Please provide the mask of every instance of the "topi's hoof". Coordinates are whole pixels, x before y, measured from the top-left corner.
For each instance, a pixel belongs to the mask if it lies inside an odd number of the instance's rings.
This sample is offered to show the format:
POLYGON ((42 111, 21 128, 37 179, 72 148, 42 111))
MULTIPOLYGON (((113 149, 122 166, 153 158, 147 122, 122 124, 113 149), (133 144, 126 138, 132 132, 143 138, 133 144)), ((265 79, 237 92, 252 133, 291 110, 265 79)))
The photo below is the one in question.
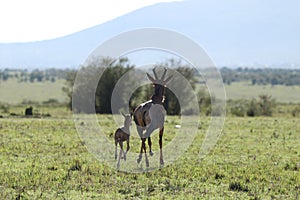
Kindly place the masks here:
POLYGON ((138 157, 137 160, 138 165, 141 161, 141 157, 138 157))
POLYGON ((164 161, 162 160, 160 160, 160 165, 163 166, 164 166, 164 161))

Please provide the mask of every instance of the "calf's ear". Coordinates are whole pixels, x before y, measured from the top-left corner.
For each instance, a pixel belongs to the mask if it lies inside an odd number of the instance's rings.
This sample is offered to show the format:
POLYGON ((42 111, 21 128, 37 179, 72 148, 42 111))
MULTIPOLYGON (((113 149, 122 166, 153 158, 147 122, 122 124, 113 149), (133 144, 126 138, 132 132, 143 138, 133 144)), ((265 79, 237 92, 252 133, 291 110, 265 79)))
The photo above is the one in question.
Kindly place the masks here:
POLYGON ((124 116, 125 118, 125 114, 123 112, 119 112, 124 116))

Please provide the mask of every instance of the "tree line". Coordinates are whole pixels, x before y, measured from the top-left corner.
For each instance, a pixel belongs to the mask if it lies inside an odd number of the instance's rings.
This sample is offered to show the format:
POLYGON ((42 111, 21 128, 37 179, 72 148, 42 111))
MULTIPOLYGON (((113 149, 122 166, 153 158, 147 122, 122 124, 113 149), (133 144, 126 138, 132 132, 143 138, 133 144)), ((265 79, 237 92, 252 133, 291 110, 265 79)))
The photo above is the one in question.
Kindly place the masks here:
MULTIPOLYGON (((286 69, 264 68, 251 68, 243 67, 235 68, 221 67, 220 72, 224 83, 229 85, 235 82, 248 82, 253 85, 285 85, 287 86, 300 85, 300 69, 286 69)), ((68 79, 67 77, 70 73, 74 73, 75 69, 63 69, 51 68, 42 70, 40 69, 35 69, 30 71, 26 69, 0 69, 0 81, 6 81, 10 79, 16 79, 20 82, 40 82, 49 81, 54 82, 59 79, 68 79)), ((172 59, 167 62, 163 64, 168 65, 176 65, 179 67, 183 64, 172 59)))
POLYGON ((61 69, 51 68, 42 70, 40 69, 35 69, 31 71, 30 71, 26 69, 10 69, 6 69, 0 70, 0 80, 3 81, 7 81, 11 79, 15 79, 19 82, 31 82, 29 83, 38 82, 43 82, 47 81, 54 82, 59 79, 66 79, 67 75, 72 71, 74 70, 70 69, 61 69))
POLYGON ((223 67, 220 71, 222 76, 224 84, 230 84, 234 82, 242 82, 246 81, 252 84, 253 85, 285 85, 289 86, 296 85, 300 85, 300 69, 286 69, 264 68, 241 68, 241 67, 234 69, 223 67))
MULTIPOLYGON (((96 113, 107 114, 112 113, 111 101, 113 91, 117 83, 124 74, 129 72, 132 70, 138 70, 130 62, 127 58, 124 58, 114 61, 110 58, 103 58, 87 66, 83 66, 80 72, 85 78, 82 79, 74 86, 76 71, 69 73, 66 78, 66 84, 63 90, 69 98, 68 107, 78 112, 83 112, 88 113, 96 111, 96 113), (96 88, 95 98, 95 102, 86 102, 90 101, 84 97, 91 95, 91 82, 100 77, 94 77, 94 74, 98 74, 103 73, 96 88), (74 96, 79 102, 83 102, 84 104, 95 103, 95 109, 88 108, 83 105, 76 104, 77 107, 73 107, 72 103, 74 96)), ((146 84, 139 87, 134 91, 123 91, 125 93, 129 94, 133 92, 129 100, 124 98, 124 103, 127 103, 132 112, 139 104, 149 100, 153 92, 152 84, 146 84)), ((177 72, 184 76, 186 80, 188 80, 191 86, 195 89, 196 83, 197 82, 194 69, 184 65, 179 61, 170 60, 165 63, 157 64, 158 67, 174 67, 177 72)), ((171 90, 166 87, 164 105, 168 114, 172 115, 176 115, 180 114, 182 108, 180 106, 178 100, 171 90)), ((128 75, 125 84, 131 85, 129 84, 136 82, 135 77, 128 75)), ((121 102, 122 97, 127 95, 119 94, 121 102)), ((140 73, 144 73, 142 70, 140 73)))

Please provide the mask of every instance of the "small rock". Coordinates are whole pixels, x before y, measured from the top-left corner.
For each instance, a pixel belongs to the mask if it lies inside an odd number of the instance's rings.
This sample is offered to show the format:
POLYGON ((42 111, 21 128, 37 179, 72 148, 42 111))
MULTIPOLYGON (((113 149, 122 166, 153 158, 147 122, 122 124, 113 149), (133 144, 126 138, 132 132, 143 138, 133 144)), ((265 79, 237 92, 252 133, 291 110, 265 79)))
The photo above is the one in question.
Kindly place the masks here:
POLYGON ((181 127, 181 125, 175 125, 175 128, 180 129, 181 127))

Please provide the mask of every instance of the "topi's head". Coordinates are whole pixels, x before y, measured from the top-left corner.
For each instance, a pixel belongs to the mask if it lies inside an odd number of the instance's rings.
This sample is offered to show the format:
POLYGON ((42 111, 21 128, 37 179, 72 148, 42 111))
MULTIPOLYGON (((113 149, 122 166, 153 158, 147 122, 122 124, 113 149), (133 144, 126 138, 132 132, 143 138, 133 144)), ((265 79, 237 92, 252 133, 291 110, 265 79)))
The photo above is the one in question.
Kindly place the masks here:
POLYGON ((165 67, 164 70, 163 75, 162 75, 160 79, 159 79, 157 74, 156 72, 156 68, 153 68, 153 73, 155 78, 153 78, 150 74, 146 73, 149 80, 154 84, 155 90, 155 95, 158 95, 163 96, 164 92, 164 88, 168 82, 172 79, 173 75, 171 75, 167 78, 165 80, 166 72, 167 74, 167 70, 165 67))

